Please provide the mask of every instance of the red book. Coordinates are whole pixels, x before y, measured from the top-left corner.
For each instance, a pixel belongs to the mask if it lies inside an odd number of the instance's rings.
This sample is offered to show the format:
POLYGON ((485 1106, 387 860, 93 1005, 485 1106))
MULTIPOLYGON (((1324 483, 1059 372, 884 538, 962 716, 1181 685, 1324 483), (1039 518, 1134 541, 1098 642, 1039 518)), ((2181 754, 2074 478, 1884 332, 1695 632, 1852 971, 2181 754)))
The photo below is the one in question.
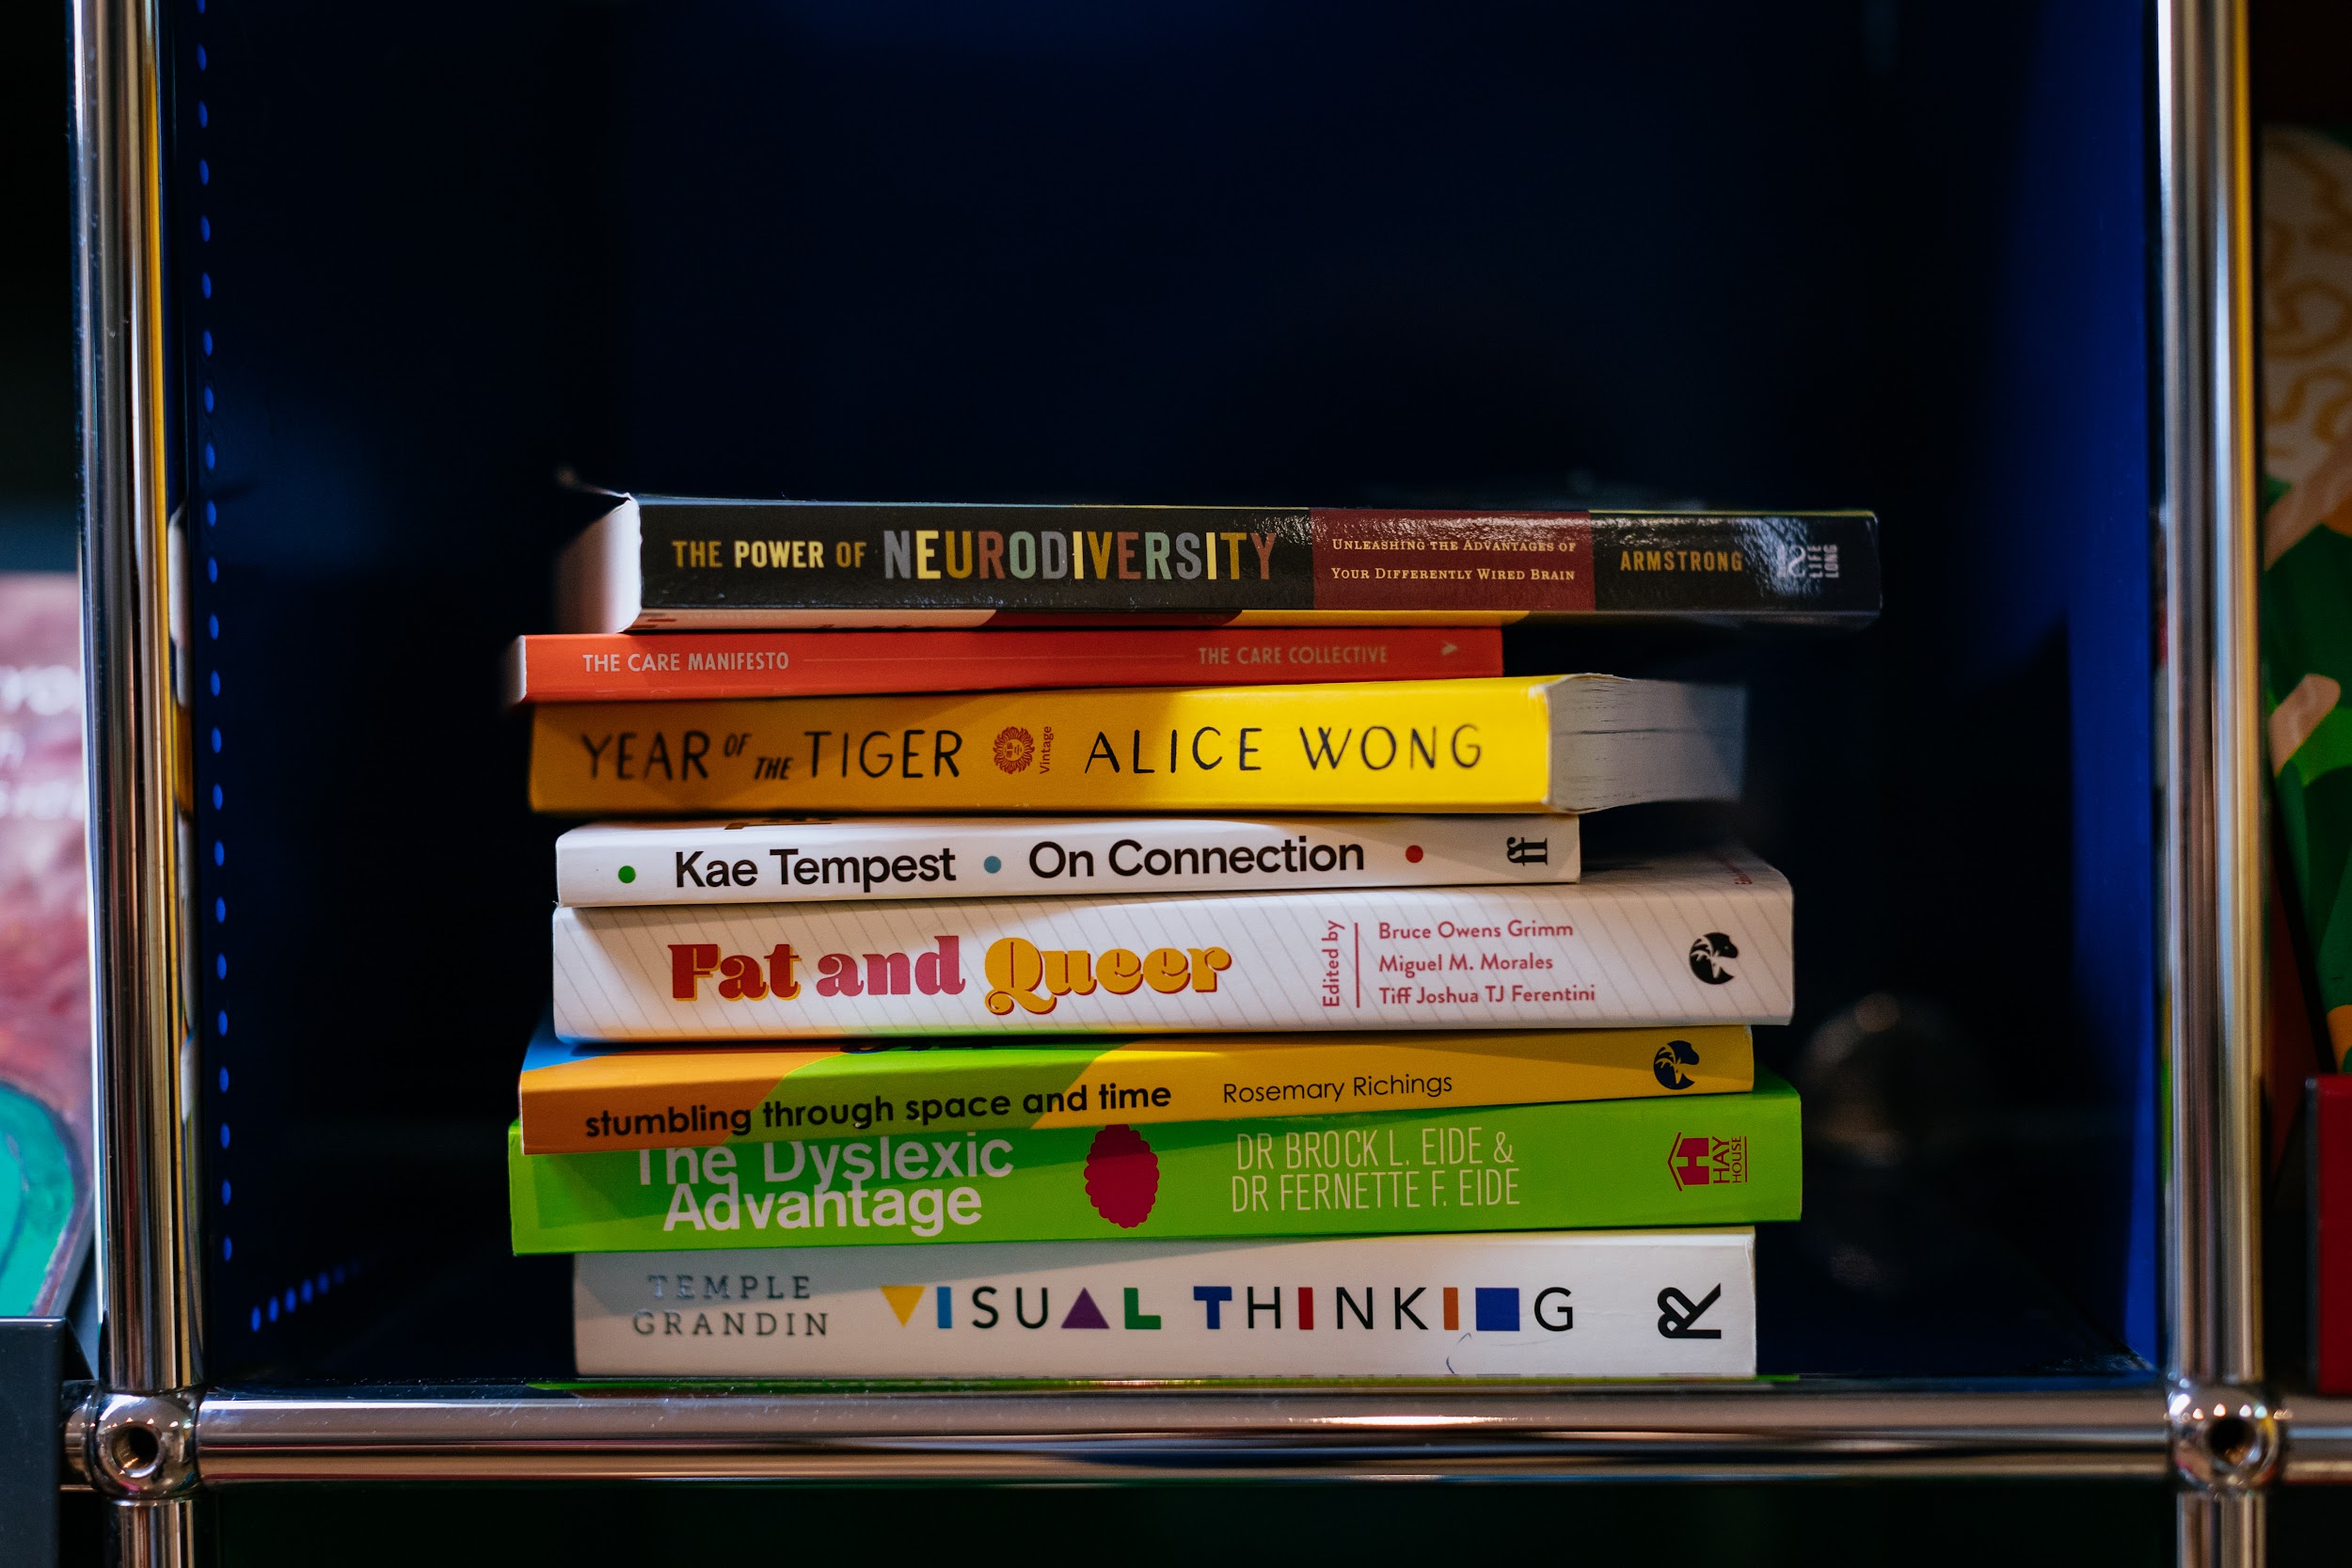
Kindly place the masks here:
POLYGON ((517 638, 508 652, 506 689, 510 703, 682 700, 1095 687, 1269 685, 1490 676, 1502 673, 1501 632, 1493 627, 1330 627, 1308 628, 1147 628, 1106 630, 992 629, 541 635, 517 638))

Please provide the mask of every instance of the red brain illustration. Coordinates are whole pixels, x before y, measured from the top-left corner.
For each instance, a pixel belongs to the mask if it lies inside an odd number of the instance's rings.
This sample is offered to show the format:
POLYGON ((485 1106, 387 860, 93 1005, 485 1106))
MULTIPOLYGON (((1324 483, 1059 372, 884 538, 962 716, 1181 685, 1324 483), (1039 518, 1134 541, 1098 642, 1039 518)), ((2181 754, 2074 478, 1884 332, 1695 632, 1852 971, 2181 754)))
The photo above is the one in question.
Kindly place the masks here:
POLYGON ((1100 1215, 1121 1228, 1133 1228, 1145 1222, 1156 1199, 1159 1181, 1159 1165, 1152 1148, 1134 1128, 1121 1124, 1103 1127, 1093 1139, 1084 1171, 1089 1198, 1100 1215))

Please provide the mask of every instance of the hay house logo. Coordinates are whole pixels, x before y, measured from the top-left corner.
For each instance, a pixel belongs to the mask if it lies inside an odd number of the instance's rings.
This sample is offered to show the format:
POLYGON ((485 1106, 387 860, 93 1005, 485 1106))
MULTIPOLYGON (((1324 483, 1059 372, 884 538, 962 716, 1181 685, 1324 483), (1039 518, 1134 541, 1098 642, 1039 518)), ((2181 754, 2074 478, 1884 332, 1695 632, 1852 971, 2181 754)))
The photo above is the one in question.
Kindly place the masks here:
POLYGON ((1694 1187, 1743 1184, 1749 1180, 1747 1137, 1720 1138, 1700 1134, 1676 1136, 1669 1152, 1669 1169, 1678 1188, 1685 1190, 1694 1187))

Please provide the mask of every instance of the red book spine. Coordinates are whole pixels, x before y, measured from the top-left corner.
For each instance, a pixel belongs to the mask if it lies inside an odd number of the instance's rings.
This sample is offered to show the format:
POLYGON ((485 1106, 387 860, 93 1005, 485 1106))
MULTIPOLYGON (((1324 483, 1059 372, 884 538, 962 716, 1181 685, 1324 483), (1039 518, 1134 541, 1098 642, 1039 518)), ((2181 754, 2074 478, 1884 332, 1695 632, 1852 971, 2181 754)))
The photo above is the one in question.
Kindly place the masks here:
POLYGON ((1086 630, 1009 629, 542 635, 518 638, 508 652, 507 697, 516 703, 692 700, 935 691, 1103 687, 1269 685, 1490 676, 1502 673, 1501 633, 1494 627, 1186 628, 1086 630))
POLYGON ((2352 1075, 2328 1074, 2312 1080, 2310 1124, 2312 1174, 2310 1266, 2314 1380, 2321 1394, 2352 1393, 2352 1075))

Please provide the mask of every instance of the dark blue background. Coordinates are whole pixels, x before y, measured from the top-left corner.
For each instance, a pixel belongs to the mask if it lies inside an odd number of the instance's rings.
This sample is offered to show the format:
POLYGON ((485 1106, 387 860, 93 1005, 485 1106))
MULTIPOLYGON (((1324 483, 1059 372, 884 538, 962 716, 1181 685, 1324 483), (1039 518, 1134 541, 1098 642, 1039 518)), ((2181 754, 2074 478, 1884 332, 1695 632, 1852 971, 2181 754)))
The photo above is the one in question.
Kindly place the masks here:
POLYGON ((504 641, 548 625, 548 555, 569 528, 554 472, 644 489, 860 499, 1572 504, 1592 498, 1882 511, 1889 613, 1860 638, 1754 644, 1537 630, 1513 634, 1513 666, 1731 673, 1756 692, 1751 798, 1733 821, 1798 887, 1801 1016, 1763 1050, 1788 1067, 1818 1023, 1881 988, 1941 1007, 1965 1040, 1997 1107, 1962 1178, 1896 1225, 1839 1171, 1814 1172, 1809 1220, 1764 1238, 1764 1357, 1769 1370, 1989 1374, 2114 1370, 2156 1349, 2145 8, 2131 4, 1490 5, 420 4, 395 13, 248 0, 173 0, 168 200, 182 470, 196 587, 209 1347, 212 1375, 559 1376, 569 1370, 563 1263, 504 1259, 500 1151, 522 1044, 545 998, 550 832, 523 811, 521 734, 496 707, 504 641))

